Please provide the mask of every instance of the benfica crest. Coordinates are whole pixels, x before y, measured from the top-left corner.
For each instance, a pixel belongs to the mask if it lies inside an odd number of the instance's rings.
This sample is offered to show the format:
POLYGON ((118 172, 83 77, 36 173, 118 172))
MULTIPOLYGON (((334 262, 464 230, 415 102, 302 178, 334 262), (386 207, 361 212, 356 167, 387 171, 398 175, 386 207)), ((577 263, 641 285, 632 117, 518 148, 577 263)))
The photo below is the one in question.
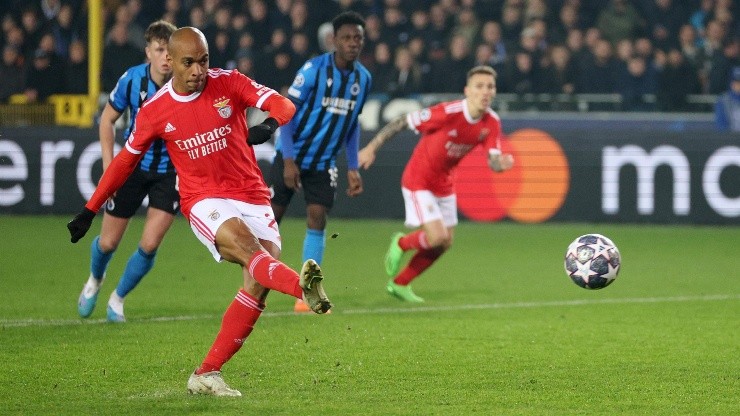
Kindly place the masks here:
POLYGON ((232 108, 229 104, 229 99, 223 97, 215 101, 213 105, 218 111, 219 115, 223 118, 229 118, 232 113, 232 108))

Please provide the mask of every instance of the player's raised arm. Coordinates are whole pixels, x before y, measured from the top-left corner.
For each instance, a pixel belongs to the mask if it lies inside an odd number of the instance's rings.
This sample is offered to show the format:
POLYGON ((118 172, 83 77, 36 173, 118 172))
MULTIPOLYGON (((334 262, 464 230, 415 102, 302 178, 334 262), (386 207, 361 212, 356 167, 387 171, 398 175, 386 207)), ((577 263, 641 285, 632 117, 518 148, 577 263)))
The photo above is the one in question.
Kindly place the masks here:
POLYGON ((398 133, 408 127, 406 120, 406 115, 402 115, 393 120, 383 127, 364 148, 360 150, 358 154, 358 163, 361 168, 368 169, 373 164, 378 150, 387 141, 393 137, 398 133))

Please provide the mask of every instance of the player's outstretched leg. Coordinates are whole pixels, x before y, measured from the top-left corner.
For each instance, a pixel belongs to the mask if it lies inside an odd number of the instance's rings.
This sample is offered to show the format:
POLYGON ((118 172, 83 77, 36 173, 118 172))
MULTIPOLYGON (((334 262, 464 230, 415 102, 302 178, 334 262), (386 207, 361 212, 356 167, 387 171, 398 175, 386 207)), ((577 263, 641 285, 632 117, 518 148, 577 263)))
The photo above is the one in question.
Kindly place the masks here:
POLYGON ((390 280, 387 285, 386 288, 389 294, 401 300, 408 302, 417 303, 421 303, 425 300, 414 293, 409 285, 401 285, 397 284, 392 280, 390 280))
POLYGON ((385 270, 389 277, 395 277, 400 269, 401 261, 404 252, 399 245, 399 241, 405 234, 398 232, 392 236, 390 244, 387 252, 385 256, 385 270))
POLYGON ((323 314, 329 311, 333 305, 332 305, 324 291, 322 285, 323 276, 319 265, 313 259, 307 259, 303 265, 299 277, 299 284, 303 291, 303 300, 316 314, 323 314))
POLYGON ((188 392, 191 394, 205 394, 217 396, 225 396, 238 397, 242 396, 241 392, 235 389, 233 389, 224 381, 220 371, 212 371, 198 375, 193 372, 190 376, 187 385, 188 392))
POLYGON ((99 291, 105 278, 105 274, 100 280, 95 279, 91 273, 79 296, 78 301, 78 312, 81 318, 88 318, 92 313, 96 304, 99 291))

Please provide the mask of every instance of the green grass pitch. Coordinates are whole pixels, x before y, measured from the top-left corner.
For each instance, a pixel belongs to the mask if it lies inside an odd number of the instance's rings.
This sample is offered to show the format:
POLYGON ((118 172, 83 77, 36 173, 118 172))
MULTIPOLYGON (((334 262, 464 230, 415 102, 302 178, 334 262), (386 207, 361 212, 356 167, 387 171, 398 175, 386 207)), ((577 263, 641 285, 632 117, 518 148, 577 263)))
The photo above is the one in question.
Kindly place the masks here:
MULTIPOLYGON (((223 313, 241 283, 240 271, 234 264, 216 264, 180 216, 160 250, 155 267, 126 301, 127 324, 105 324, 105 303, 140 235, 142 220, 137 217, 111 263, 95 314, 85 322, 76 316, 76 299, 89 271, 89 245, 101 224, 98 215, 89 234, 78 245, 70 245, 65 227, 67 217, 4 216, 0 218, 0 363, 0 414, 249 415, 740 415, 740 227, 713 227, 581 224, 460 223, 452 250, 412 286, 427 302, 422 305, 406 305, 386 295, 382 259, 391 233, 401 229, 401 221, 331 219, 326 234, 339 233, 337 239, 328 238, 324 265, 327 291, 336 306, 333 315, 292 315, 293 299, 278 293, 270 294, 267 309, 245 346, 224 368, 225 380, 244 394, 241 399, 188 396, 184 383, 210 347, 223 313), (624 262, 619 278, 606 289, 591 292, 575 286, 564 273, 562 259, 565 248, 576 236, 591 232, 606 234, 618 245, 624 262)), ((284 241, 283 261, 299 268, 305 220, 288 218, 281 227, 284 241)))

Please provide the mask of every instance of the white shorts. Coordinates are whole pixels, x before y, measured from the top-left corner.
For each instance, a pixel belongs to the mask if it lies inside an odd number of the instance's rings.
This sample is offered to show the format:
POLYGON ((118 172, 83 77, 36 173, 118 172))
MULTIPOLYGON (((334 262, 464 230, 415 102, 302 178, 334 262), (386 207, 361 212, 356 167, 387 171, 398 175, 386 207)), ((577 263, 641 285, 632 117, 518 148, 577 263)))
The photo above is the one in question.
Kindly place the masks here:
POLYGON ((458 221, 456 198, 455 194, 442 197, 435 196, 432 192, 427 190, 414 191, 401 187, 405 205, 405 225, 410 228, 415 228, 427 223, 441 219, 446 227, 451 227, 457 225, 458 221))
POLYGON ((240 218, 258 239, 267 240, 272 242, 281 248, 281 239, 278 226, 271 205, 255 205, 231 199, 213 198, 199 201, 191 208, 190 217, 190 225, 197 238, 206 246, 218 263, 223 260, 215 245, 215 238, 218 228, 226 221, 232 218, 240 218))

